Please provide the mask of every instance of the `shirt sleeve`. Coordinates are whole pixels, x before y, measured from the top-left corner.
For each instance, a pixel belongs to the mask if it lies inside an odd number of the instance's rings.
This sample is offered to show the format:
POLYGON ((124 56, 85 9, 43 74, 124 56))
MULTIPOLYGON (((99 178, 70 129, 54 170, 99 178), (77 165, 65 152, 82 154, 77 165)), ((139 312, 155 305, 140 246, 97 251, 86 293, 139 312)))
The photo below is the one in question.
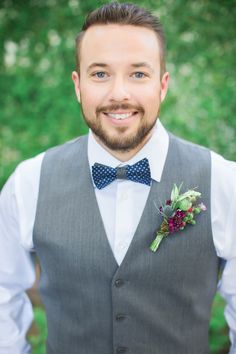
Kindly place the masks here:
POLYGON ((236 187, 235 183, 236 179, 236 163, 225 160, 217 154, 212 153, 212 196, 211 200, 212 206, 212 223, 213 237, 216 250, 218 256, 226 261, 221 278, 218 284, 218 290, 221 295, 226 301, 225 313, 225 317, 229 327, 231 344, 230 354, 236 354, 236 235, 235 231, 236 207, 236 187))
POLYGON ((232 196, 231 206, 228 212, 228 219, 226 224, 226 228, 225 237, 229 239, 227 245, 228 251, 224 258, 228 257, 227 258, 226 263, 219 286, 219 291, 222 296, 226 301, 227 304, 225 310, 225 317, 229 326, 230 330, 230 339, 232 344, 231 347, 230 354, 236 354, 236 255, 235 234, 234 221, 236 217, 236 192, 232 196))
POLYGON ((32 237, 33 227, 36 208, 37 197, 39 178, 42 156, 23 162, 16 170, 6 183, 0 195, 0 354, 23 354, 30 353, 30 346, 26 339, 27 332, 33 320, 33 312, 32 305, 25 291, 31 287, 35 280, 35 272, 34 263, 32 257, 33 246, 32 237))

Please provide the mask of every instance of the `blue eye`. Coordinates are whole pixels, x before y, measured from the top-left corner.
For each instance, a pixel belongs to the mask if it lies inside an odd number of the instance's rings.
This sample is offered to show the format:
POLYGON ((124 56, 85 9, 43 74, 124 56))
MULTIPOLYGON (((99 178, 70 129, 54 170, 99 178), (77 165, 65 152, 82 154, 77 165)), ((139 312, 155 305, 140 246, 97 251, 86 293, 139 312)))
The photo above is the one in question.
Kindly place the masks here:
POLYGON ((143 72, 135 72, 134 74, 136 78, 142 78, 146 76, 143 72))
POLYGON ((99 71, 101 72, 97 72, 93 75, 96 77, 101 79, 105 77, 106 73, 105 75, 105 72, 99 71))

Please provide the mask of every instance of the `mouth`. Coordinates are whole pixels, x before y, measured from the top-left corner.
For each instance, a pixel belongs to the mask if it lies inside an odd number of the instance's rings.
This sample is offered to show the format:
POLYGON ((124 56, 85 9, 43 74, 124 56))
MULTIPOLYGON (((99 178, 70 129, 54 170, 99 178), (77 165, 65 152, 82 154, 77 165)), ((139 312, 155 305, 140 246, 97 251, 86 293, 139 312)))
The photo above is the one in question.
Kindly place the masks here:
POLYGON ((131 111, 129 112, 103 112, 103 114, 104 114, 108 117, 117 121, 124 120, 126 120, 134 116, 139 113, 136 111, 131 111))

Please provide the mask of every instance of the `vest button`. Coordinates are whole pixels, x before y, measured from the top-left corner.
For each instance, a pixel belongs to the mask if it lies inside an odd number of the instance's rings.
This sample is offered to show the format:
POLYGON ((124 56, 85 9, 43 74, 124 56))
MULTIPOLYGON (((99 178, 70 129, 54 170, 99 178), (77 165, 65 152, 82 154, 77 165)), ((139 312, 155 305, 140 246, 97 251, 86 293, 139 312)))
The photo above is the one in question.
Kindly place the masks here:
POLYGON ((118 347, 116 351, 117 354, 121 354, 126 353, 129 351, 127 347, 118 347))
POLYGON ((120 279, 118 279, 115 281, 115 285, 116 287, 120 287, 124 285, 124 280, 120 279))
POLYGON ((116 320, 119 321, 121 321, 125 319, 127 317, 125 315, 121 314, 117 314, 116 316, 116 320))

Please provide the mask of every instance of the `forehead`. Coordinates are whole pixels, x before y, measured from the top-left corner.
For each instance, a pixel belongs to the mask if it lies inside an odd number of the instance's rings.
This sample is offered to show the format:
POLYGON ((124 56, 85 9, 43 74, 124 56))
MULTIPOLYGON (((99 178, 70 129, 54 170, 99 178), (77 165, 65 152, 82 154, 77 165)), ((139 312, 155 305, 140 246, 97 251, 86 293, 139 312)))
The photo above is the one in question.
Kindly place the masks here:
POLYGON ((148 62, 151 64, 155 64, 159 62, 160 54, 159 44, 156 33, 152 30, 144 27, 129 25, 107 24, 109 25, 96 25, 92 26, 85 32, 80 48, 80 65, 88 67, 93 62, 110 62, 115 65, 121 63, 143 61, 148 62))

